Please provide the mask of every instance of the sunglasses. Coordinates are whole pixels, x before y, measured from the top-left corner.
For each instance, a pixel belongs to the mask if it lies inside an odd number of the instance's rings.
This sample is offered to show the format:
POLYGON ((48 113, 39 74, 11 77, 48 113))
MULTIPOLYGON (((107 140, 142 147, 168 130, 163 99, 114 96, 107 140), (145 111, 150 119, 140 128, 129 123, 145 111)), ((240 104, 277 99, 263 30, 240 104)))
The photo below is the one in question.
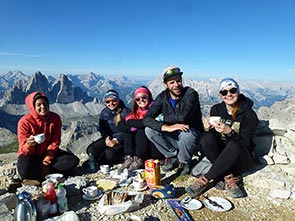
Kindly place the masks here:
POLYGON ((108 104, 112 102, 113 103, 117 102, 117 99, 112 99, 108 100, 105 100, 105 103, 108 104))
POLYGON ((140 101, 141 99, 146 100, 148 98, 146 97, 148 96, 144 95, 140 97, 136 97, 135 99, 136 101, 140 101))
POLYGON ((222 96, 226 96, 228 93, 229 92, 232 94, 236 94, 238 89, 236 88, 232 88, 229 90, 222 90, 219 92, 222 96))
POLYGON ((165 79, 170 76, 179 74, 180 76, 182 73, 179 68, 172 68, 174 69, 170 69, 165 72, 162 77, 164 78, 162 79, 165 79))

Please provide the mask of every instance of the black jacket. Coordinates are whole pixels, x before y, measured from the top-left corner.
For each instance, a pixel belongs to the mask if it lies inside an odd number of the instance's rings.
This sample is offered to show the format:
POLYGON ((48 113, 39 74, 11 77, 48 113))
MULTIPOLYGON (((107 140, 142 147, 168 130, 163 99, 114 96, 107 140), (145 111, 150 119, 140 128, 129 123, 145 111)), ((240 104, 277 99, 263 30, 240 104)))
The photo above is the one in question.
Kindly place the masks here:
POLYGON ((152 107, 150 107, 142 123, 147 127, 149 127, 155 130, 160 131, 163 124, 173 125, 177 123, 188 124, 190 128, 194 128, 201 132, 203 131, 202 115, 201 113, 198 93, 193 89, 189 87, 184 87, 182 93, 181 98, 177 101, 175 109, 173 109, 169 101, 170 96, 168 88, 161 92, 156 98, 152 107), (164 122, 159 122, 154 119, 160 114, 164 114, 164 122))
MULTIPOLYGON (((108 136, 112 137, 113 138, 117 138, 120 144, 121 142, 122 144, 124 133, 120 131, 116 125, 114 120, 118 113, 117 111, 113 111, 106 107, 101 112, 99 120, 100 132, 102 137, 105 138, 108 136)), ((121 119, 125 119, 125 117, 132 111, 127 107, 126 107, 124 103, 120 100, 119 107, 117 108, 121 110, 120 111, 121 119)))
MULTIPOLYGON (((226 136, 225 139, 238 139, 242 141, 242 143, 246 145, 250 152, 254 149, 255 145, 253 141, 254 135, 259 121, 255 112, 252 108, 253 104, 252 100, 246 97, 242 94, 240 94, 238 99, 241 100, 240 106, 236 116, 236 119, 234 120, 231 115, 229 115, 226 108, 226 103, 222 102, 213 106, 210 111, 210 116, 221 116, 223 122, 234 128, 235 132, 229 137, 226 136)), ((217 133, 213 128, 211 131, 217 133)))

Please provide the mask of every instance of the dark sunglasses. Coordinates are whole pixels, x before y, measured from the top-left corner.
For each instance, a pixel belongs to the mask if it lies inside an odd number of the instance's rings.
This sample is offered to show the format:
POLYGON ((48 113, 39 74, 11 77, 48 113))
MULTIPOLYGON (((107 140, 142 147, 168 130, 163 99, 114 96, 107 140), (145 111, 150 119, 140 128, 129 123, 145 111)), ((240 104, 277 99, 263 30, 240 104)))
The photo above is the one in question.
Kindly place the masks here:
POLYGON ((113 103, 117 102, 117 100, 116 99, 112 99, 110 100, 105 100, 105 103, 108 104, 112 102, 113 103))
POLYGON ((144 95, 140 97, 136 97, 135 99, 136 101, 140 101, 140 99, 146 100, 148 98, 146 97, 148 96, 144 95))
POLYGON ((226 96, 228 93, 229 92, 232 94, 236 94, 237 92, 237 88, 232 88, 229 90, 222 90, 218 92, 223 96, 226 96))
POLYGON ((180 76, 182 73, 179 68, 172 68, 174 69, 170 69, 165 72, 163 76, 164 80, 165 79, 170 76, 179 74, 180 76))

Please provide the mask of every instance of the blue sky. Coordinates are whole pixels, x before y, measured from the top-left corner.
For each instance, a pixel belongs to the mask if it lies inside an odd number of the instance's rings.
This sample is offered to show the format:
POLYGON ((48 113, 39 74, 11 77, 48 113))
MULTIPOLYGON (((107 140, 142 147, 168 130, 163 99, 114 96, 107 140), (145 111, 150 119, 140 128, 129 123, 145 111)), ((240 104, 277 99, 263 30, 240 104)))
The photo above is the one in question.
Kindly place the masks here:
POLYGON ((231 77, 249 80, 294 81, 295 63, 295 1, 291 0, 171 0, 167 1, 155 0, 80 0, 1 0, 0 13, 0 74, 4 74, 11 70, 20 70, 28 75, 40 70, 44 75, 75 74, 85 74, 92 72, 106 76, 123 75, 131 77, 141 77, 150 79, 160 76, 163 68, 171 64, 179 65, 187 78, 199 79, 231 77))

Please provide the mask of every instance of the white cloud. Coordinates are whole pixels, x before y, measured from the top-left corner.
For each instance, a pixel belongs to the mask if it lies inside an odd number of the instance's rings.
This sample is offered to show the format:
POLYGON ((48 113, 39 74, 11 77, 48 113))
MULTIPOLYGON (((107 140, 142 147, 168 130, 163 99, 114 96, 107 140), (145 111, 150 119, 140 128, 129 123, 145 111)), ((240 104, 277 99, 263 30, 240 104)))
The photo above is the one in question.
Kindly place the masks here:
POLYGON ((14 56, 29 57, 41 57, 41 55, 35 54, 26 54, 20 53, 6 52, 1 52, 0 50, 0 56, 14 56))

